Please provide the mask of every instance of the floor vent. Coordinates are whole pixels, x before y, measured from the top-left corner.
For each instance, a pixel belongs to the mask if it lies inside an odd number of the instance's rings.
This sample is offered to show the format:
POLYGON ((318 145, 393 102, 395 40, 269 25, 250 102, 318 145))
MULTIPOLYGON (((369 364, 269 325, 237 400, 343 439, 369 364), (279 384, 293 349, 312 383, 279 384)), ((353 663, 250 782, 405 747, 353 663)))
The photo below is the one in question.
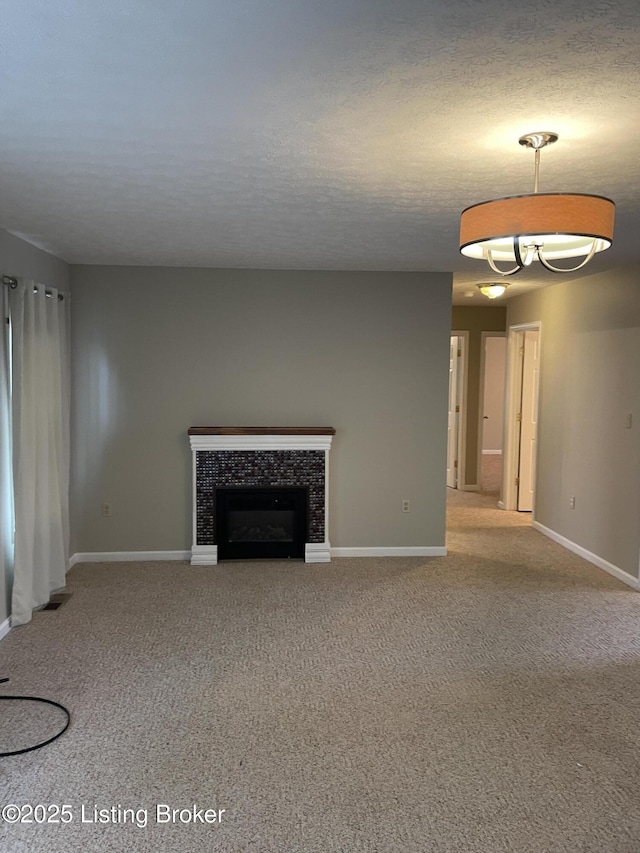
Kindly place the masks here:
POLYGON ((51 595, 49 602, 40 608, 42 610, 57 610, 70 599, 72 593, 59 593, 51 595))

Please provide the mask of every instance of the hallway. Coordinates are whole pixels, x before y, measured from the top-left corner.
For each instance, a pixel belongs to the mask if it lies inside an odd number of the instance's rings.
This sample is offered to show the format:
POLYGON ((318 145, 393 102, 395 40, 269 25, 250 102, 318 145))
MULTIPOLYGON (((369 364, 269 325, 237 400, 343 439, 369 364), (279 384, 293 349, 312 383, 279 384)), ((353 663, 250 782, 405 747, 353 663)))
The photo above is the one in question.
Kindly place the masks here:
POLYGON ((581 577, 585 582, 605 588, 612 585, 633 595, 633 590, 595 566, 532 528, 532 512, 503 511, 498 506, 501 482, 501 456, 488 455, 483 457, 482 491, 476 492, 447 488, 447 523, 446 542, 449 558, 455 556, 457 560, 469 561, 468 569, 472 570, 473 560, 496 561, 496 572, 499 566, 505 574, 517 569, 545 581, 570 577, 578 584, 581 577))

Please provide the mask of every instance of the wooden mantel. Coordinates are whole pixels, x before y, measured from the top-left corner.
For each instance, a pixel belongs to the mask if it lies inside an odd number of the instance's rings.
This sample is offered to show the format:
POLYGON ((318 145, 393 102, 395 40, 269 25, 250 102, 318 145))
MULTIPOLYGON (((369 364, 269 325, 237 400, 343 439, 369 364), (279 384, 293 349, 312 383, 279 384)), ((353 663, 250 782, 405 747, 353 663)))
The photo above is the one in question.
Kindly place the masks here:
POLYGON ((266 436, 273 435, 335 435, 336 431, 335 428, 329 427, 246 427, 201 426, 188 428, 188 435, 232 435, 230 436, 243 435, 249 436, 256 435, 266 436))

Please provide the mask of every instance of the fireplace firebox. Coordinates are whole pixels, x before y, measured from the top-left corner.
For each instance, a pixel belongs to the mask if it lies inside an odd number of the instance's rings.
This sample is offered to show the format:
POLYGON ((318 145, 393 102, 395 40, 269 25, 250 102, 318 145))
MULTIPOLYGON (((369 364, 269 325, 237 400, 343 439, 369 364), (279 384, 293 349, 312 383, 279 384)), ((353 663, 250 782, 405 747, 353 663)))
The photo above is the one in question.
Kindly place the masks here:
POLYGON ((285 558, 304 559, 307 530, 308 502, 308 488, 267 487, 261 488, 240 487, 234 488, 222 487, 216 489, 216 537, 218 545, 218 559, 280 559, 285 558))

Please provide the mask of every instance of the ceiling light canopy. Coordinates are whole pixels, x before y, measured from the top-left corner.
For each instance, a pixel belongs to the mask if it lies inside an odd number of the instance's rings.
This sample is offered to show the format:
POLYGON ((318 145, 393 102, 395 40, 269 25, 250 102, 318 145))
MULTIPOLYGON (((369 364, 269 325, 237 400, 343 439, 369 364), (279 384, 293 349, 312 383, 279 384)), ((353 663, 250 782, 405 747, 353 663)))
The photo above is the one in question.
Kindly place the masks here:
POLYGON ((509 285, 498 283, 485 283, 477 285, 482 294, 490 299, 494 299, 502 296, 509 285))
POLYGON ((538 193, 540 149, 558 140, 557 133, 539 132, 520 137, 519 144, 535 150, 534 194, 513 196, 480 203, 467 208, 462 212, 460 226, 460 252, 467 257, 487 260, 493 271, 501 275, 512 275, 527 267, 536 259, 548 270, 559 273, 576 271, 587 264, 596 253, 610 247, 612 243, 615 206, 611 200, 602 196, 578 193, 538 193), (577 265, 566 268, 555 266, 555 260, 583 258, 577 265), (497 263, 510 263, 510 269, 500 269, 497 263))

